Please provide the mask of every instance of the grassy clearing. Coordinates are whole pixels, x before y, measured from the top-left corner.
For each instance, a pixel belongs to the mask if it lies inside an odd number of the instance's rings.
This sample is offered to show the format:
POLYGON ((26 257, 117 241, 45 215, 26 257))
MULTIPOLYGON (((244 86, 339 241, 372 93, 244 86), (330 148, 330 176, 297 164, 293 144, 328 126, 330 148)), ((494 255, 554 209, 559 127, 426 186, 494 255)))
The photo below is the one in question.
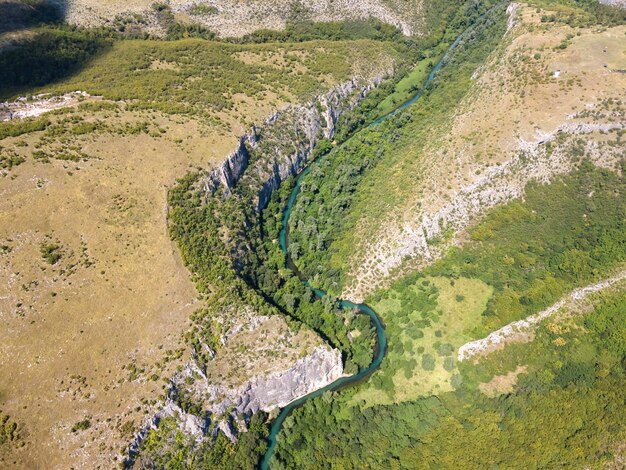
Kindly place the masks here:
POLYGON ((479 321, 494 290, 480 280, 464 278, 452 279, 441 277, 418 278, 413 284, 398 286, 389 292, 380 300, 372 305, 384 320, 389 340, 389 352, 382 368, 370 382, 370 386, 364 387, 353 397, 353 403, 363 400, 369 405, 398 403, 429 395, 453 390, 454 376, 458 374, 456 363, 456 352, 459 347, 473 337, 472 330, 479 321))
POLYGON ((435 64, 440 60, 444 53, 448 45, 442 44, 438 47, 430 51, 429 57, 420 60, 408 74, 397 83, 392 93, 378 105, 371 115, 374 119, 387 114, 412 97, 424 83, 435 64))

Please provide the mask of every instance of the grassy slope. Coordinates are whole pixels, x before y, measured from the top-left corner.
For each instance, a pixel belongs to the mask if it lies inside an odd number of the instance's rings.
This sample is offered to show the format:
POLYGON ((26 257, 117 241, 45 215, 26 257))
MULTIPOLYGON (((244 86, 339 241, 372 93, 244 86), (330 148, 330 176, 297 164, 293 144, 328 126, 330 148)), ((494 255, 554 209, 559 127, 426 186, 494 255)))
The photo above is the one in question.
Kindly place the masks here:
POLYGON ((73 91, 77 89, 104 95, 105 101, 89 99, 75 107, 35 118, 0 124, 0 152, 2 201, 0 205, 0 272, 16 281, 1 287, 0 307, 9 326, 1 337, 3 355, 15 358, 2 372, 1 409, 21 426, 24 448, 1 448, 0 456, 27 467, 50 465, 68 466, 69 458, 87 467, 108 467, 162 392, 162 379, 167 379, 184 359, 180 336, 198 305, 197 293, 167 233, 166 193, 175 180, 193 168, 222 160, 250 121, 260 122, 276 108, 322 92, 355 74, 367 77, 379 73, 400 56, 391 44, 368 41, 239 46, 191 39, 171 42, 145 41, 118 41, 51 86, 22 88, 25 93, 73 91), (62 257, 54 266, 42 259, 41 246, 59 245, 62 257), (90 427, 71 433, 68 429, 90 416, 90 427), (24 367, 34 356, 41 359, 31 368, 24 367), (79 462, 71 454, 82 446, 79 462))

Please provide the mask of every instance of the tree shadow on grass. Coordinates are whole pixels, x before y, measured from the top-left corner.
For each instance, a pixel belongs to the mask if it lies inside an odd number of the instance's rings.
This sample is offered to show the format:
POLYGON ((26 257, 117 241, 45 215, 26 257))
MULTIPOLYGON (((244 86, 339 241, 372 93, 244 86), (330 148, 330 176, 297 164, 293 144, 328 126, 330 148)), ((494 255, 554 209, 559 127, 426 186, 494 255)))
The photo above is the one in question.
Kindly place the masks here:
POLYGON ((19 31, 42 24, 60 23, 64 20, 67 6, 65 0, 0 0, 0 34, 19 31))
POLYGON ((78 71, 92 57, 109 46, 112 42, 102 30, 89 30, 72 28, 63 24, 66 12, 66 0, 0 0, 0 100, 9 99, 19 94, 27 94, 35 88, 53 83, 78 71))

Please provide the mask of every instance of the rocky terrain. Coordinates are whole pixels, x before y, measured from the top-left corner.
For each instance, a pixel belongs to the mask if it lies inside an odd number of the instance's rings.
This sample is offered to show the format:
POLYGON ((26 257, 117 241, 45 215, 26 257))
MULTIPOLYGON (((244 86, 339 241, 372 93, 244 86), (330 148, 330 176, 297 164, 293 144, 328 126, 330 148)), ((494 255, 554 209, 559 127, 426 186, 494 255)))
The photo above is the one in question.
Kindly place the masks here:
POLYGON ((33 96, 30 100, 23 96, 13 102, 0 102, 0 121, 8 121, 14 119, 20 119, 39 116, 45 113, 58 109, 74 106, 90 97, 88 93, 77 91, 76 92, 64 94, 60 96, 44 95, 33 96))
POLYGON ((488 209, 522 195, 528 181, 548 182, 556 175, 568 172, 577 165, 577 157, 569 157, 573 145, 600 166, 614 169, 622 154, 621 147, 613 145, 625 127, 624 114, 618 90, 626 88, 626 76, 618 71, 624 68, 624 28, 620 27, 604 31, 580 31, 563 50, 555 47, 567 37, 571 28, 564 26, 538 26, 538 18, 529 8, 517 8, 509 23, 508 46, 497 53, 490 64, 474 74, 474 89, 448 128, 438 130, 440 136, 433 139, 423 159, 415 160, 415 167, 424 177, 406 197, 403 207, 392 208, 386 222, 361 220, 358 229, 361 233, 375 231, 375 235, 362 236, 351 261, 352 272, 344 296, 359 301, 409 268, 430 263, 446 251, 447 247, 462 240, 464 229, 488 209), (536 63, 519 61, 534 54, 536 63), (536 34, 536 27, 543 28, 543 35, 536 34))
POLYGON ((523 320, 517 321, 503 327, 491 333, 485 338, 467 343, 460 347, 458 351, 458 360, 463 361, 479 356, 486 355, 493 351, 504 348, 507 343, 530 341, 533 336, 534 328, 540 323, 548 318, 560 315, 565 309, 574 310, 580 313, 589 310, 581 308, 580 303, 595 293, 611 288, 624 289, 623 282, 626 278, 626 270, 624 270, 610 278, 585 287, 576 289, 567 296, 548 308, 523 320))
POLYGON ((263 139, 259 141, 256 128, 242 136, 236 149, 227 157, 223 163, 203 177, 202 184, 205 192, 212 196, 221 185, 227 194, 230 189, 236 185, 240 179, 244 178, 243 184, 253 187, 257 191, 256 206, 257 211, 265 207, 271 195, 287 177, 296 175, 307 163, 313 149, 320 138, 332 139, 337 121, 342 114, 351 110, 366 94, 383 80, 393 74, 393 67, 367 80, 356 78, 338 85, 328 92, 305 105, 290 106, 274 114, 267 119, 262 127, 263 139), (249 169, 250 152, 255 152, 258 156, 249 169))
MULTIPOLYGON (((317 0, 313 2, 304 2, 289 0, 272 1, 264 0, 257 0, 246 2, 231 0, 171 0, 167 3, 181 20, 200 23, 223 37, 239 37, 259 29, 282 29, 288 20, 337 21, 351 19, 367 19, 371 17, 398 27, 405 35, 411 35, 419 32, 421 21, 421 1, 375 0, 356 1, 352 0, 317 0)), ((113 23, 119 18, 133 18, 146 29, 157 34, 160 32, 151 0, 135 0, 128 2, 117 0, 96 1, 92 0, 69 0, 65 10, 67 21, 73 24, 85 26, 96 26, 113 23)))
POLYGON ((231 310, 222 319, 232 324, 220 339, 220 347, 206 367, 200 367, 194 358, 171 381, 167 400, 147 421, 135 437, 129 449, 131 457, 137 450, 150 429, 156 429, 160 420, 170 417, 175 419, 180 429, 199 443, 221 431, 229 438, 235 440, 238 432, 246 428, 246 419, 260 410, 268 412, 281 407, 302 396, 327 385, 342 376, 343 367, 340 351, 334 350, 323 343, 311 331, 301 331, 296 334, 285 325, 283 318, 256 316, 248 308, 235 314, 231 310), (192 402, 202 407, 202 413, 185 412, 177 402, 184 396, 183 402, 192 402), (240 352, 240 348, 245 345, 246 351, 245 357, 240 352), (223 379, 226 373, 230 375, 227 381, 223 379), (232 377, 233 371, 238 377, 232 377))

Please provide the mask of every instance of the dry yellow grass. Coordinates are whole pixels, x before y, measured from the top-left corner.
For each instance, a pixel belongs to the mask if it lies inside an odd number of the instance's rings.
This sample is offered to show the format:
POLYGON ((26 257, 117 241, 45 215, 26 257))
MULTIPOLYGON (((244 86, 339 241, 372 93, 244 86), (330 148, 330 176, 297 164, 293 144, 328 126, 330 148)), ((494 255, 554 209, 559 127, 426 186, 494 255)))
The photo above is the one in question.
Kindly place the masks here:
MULTIPOLYGON (((235 142, 234 136, 223 136, 194 122, 177 123, 160 115, 153 120, 170 129, 160 138, 144 134, 121 136, 105 133, 76 139, 76 143, 92 159, 78 163, 53 160, 49 163, 34 162, 32 157, 12 171, 13 176, 0 179, 0 240, 12 249, 0 257, 0 316, 4 326, 0 331, 0 376, 2 409, 25 427, 27 446, 12 456, 19 467, 38 468, 66 467, 70 463, 86 466, 109 461, 130 437, 117 428, 131 419, 137 426, 143 415, 142 401, 157 399, 169 369, 156 366, 170 351, 181 347, 180 336, 196 303, 196 292, 173 244, 169 239, 166 226, 166 189, 192 165, 203 166, 220 158, 235 142), (58 244, 63 257, 53 266, 40 255, 41 244, 58 244), (90 415, 91 427, 86 431, 71 433, 72 425, 90 415), (144 372, 132 377, 131 363, 144 372), (173 142, 182 134, 188 137, 180 145, 173 142), (151 375, 158 372, 159 381, 150 380, 151 375)), ((38 135, 16 138, 30 144, 20 149, 27 154, 38 139, 38 135)), ((124 114, 119 118, 110 117, 107 121, 135 121, 140 117, 124 114)))

